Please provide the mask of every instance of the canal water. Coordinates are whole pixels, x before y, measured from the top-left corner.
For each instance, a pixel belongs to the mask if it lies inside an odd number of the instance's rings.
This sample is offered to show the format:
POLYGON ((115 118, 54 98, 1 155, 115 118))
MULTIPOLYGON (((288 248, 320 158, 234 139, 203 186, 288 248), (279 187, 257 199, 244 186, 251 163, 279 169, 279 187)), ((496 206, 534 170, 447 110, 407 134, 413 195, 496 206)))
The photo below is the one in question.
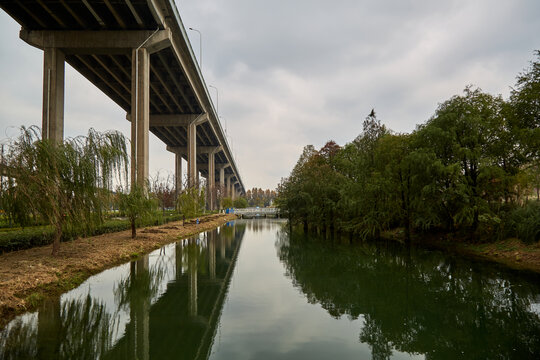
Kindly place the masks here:
POLYGON ((238 220, 190 239, 168 245, 142 258, 106 271, 90 278, 78 288, 45 303, 37 312, 25 314, 11 322, 0 335, 0 359, 315 359, 540 359, 540 281, 538 276, 506 270, 495 265, 467 260, 433 251, 404 247, 394 243, 363 244, 350 246, 289 233, 286 221, 271 219, 238 220))

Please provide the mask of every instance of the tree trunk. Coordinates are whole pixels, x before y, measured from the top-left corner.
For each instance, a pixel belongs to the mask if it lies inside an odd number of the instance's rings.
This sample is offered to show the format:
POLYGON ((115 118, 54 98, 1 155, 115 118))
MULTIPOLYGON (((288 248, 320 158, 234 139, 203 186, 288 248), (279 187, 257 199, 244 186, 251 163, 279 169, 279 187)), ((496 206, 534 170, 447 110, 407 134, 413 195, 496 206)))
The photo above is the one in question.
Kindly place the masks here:
POLYGON ((136 236, 136 229, 135 222, 134 218, 131 222, 131 229, 132 234, 131 236, 133 240, 136 236))
POLYGON ((58 254, 60 247, 60 242, 62 234, 62 225, 60 224, 56 224, 55 227, 55 233, 52 248, 52 255, 54 256, 58 255, 58 254))
POLYGON ((410 244, 411 240, 410 235, 410 219, 408 213, 405 220, 405 240, 406 244, 410 244))

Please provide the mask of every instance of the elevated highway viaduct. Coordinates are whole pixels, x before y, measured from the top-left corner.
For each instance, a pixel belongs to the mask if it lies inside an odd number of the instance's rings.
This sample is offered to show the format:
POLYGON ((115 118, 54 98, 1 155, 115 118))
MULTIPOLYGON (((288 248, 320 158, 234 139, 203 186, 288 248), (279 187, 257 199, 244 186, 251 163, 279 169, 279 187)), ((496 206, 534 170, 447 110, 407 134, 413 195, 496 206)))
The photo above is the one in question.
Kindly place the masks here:
POLYGON ((246 191, 200 69, 197 63, 179 13, 173 0, 0 0, 0 7, 21 25, 20 38, 29 44, 44 51, 42 131, 43 137, 56 141, 63 140, 64 124, 64 67, 67 62, 122 108, 126 111, 126 119, 131 122, 131 183, 144 184, 149 177, 149 131, 156 135, 175 156, 175 174, 177 192, 182 186, 181 166, 183 158, 187 163, 187 183, 189 187, 198 186, 199 172, 207 181, 209 198, 207 203, 212 210, 216 207, 215 189, 219 187, 229 196, 235 197, 246 191))

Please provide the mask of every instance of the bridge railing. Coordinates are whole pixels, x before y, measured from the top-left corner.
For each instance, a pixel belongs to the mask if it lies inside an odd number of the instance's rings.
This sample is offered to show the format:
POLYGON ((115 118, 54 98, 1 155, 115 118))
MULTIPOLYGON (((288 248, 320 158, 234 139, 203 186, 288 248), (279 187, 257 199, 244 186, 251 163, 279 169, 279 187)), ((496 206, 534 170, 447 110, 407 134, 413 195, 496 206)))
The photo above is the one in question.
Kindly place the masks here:
POLYGON ((280 212, 278 208, 256 208, 253 207, 249 208, 236 208, 234 209, 234 213, 240 215, 250 215, 254 216, 259 215, 279 215, 280 212))

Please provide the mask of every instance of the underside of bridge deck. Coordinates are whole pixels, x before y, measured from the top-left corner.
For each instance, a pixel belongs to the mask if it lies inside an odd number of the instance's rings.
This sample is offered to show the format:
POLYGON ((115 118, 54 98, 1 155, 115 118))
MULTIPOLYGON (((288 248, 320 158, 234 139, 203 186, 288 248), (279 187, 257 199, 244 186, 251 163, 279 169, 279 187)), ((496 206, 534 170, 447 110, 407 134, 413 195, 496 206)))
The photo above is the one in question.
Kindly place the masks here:
POLYGON ((64 114, 64 62, 68 63, 123 109, 132 125, 131 137, 132 147, 132 183, 144 184, 148 178, 148 131, 154 133, 176 156, 175 161, 177 192, 182 182, 180 170, 182 158, 188 162, 188 186, 196 186, 199 171, 207 180, 210 207, 215 208, 215 182, 218 178, 220 187, 226 189, 226 195, 231 196, 244 192, 244 187, 227 141, 177 10, 173 0, 0 0, 0 6, 22 26, 20 37, 29 44, 44 51, 42 136, 57 141, 63 140, 64 114))

